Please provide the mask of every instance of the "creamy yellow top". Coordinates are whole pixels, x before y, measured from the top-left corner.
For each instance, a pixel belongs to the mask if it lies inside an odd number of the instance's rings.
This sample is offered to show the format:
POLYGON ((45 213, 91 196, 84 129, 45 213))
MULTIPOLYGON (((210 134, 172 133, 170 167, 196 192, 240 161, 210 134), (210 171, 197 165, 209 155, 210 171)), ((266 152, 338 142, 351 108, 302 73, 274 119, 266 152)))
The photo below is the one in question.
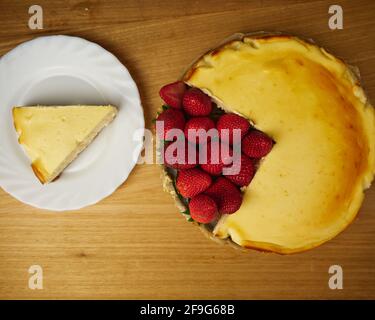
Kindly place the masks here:
POLYGON ((116 107, 108 106, 55 106, 51 107, 33 106, 31 107, 15 107, 13 110, 13 115, 15 127, 19 135, 19 142, 24 148, 31 160, 33 169, 35 173, 42 182, 47 181, 66 160, 73 156, 79 147, 84 144, 90 135, 101 129, 103 121, 111 114, 113 115, 116 111, 116 107))
POLYGON ((256 127, 273 138, 276 142, 270 154, 265 157, 249 187, 245 191, 243 204, 235 214, 222 217, 213 233, 222 238, 231 237, 233 241, 242 246, 287 253, 302 251, 316 246, 332 238, 345 228, 356 216, 363 198, 363 190, 370 185, 374 172, 375 121, 373 109, 353 75, 344 63, 316 46, 287 35, 261 38, 245 38, 241 41, 234 41, 202 57, 184 77, 188 84, 203 89, 228 111, 239 113, 252 121, 256 127))

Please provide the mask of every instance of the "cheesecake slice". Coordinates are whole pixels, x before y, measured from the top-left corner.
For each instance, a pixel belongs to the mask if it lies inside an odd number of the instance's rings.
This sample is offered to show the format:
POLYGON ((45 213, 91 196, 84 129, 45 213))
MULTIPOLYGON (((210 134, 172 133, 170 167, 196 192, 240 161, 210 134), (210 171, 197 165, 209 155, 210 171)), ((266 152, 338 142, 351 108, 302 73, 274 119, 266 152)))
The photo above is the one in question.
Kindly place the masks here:
POLYGON ((97 136, 99 132, 113 120, 117 113, 117 108, 113 106, 88 106, 79 105, 75 106, 30 106, 14 107, 13 112, 14 126, 19 136, 18 140, 25 150, 31 161, 31 167, 41 183, 46 184, 57 178, 62 172, 92 141, 97 136))

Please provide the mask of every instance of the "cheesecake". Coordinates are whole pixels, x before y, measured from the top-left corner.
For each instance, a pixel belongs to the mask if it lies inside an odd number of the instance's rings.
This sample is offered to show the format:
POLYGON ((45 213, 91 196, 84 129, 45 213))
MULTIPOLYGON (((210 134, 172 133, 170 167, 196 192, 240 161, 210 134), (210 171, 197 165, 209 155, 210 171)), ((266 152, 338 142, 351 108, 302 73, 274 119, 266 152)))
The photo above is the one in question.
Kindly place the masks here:
POLYGON ((77 105, 75 106, 17 106, 13 108, 13 114, 14 126, 18 134, 18 138, 19 144, 23 147, 31 162, 31 166, 36 176, 43 185, 55 180, 70 163, 88 146, 104 127, 108 125, 115 117, 117 113, 117 108, 111 105, 105 106, 91 106, 77 105))
MULTIPOLYGON (((270 137, 274 143, 270 152, 260 159, 256 159, 256 171, 250 184, 242 188, 242 202, 238 210, 229 214, 222 214, 212 223, 198 223, 202 230, 213 239, 232 244, 237 247, 287 254, 305 251, 316 247, 335 237, 354 220, 364 199, 364 190, 370 187, 375 171, 375 112, 360 84, 358 71, 313 42, 287 35, 262 33, 253 35, 237 35, 219 47, 203 55, 190 66, 181 79, 187 88, 195 88, 208 95, 214 104, 225 112, 238 115, 248 120, 252 128, 270 137)), ((173 172, 164 164, 162 174, 164 189, 173 196, 179 209, 185 216, 189 209, 189 199, 182 197, 173 172)), ((181 108, 178 98, 184 100, 186 93, 181 92, 182 85, 175 83, 162 88, 160 95, 165 102, 174 108, 181 108)), ((201 202, 200 213, 208 210, 205 203, 201 202)), ((210 195, 210 188, 202 193, 210 195)), ((223 177, 215 178, 223 182, 223 177)))
POLYGON ((251 184, 244 190, 242 206, 232 215, 222 215, 212 231, 215 237, 229 240, 242 247, 287 254, 304 251, 318 246, 334 237, 346 228, 356 217, 364 197, 364 190, 369 187, 373 179, 375 170, 375 121, 374 110, 367 99, 355 72, 341 60, 313 43, 292 36, 282 35, 269 35, 247 36, 243 35, 205 54, 192 65, 182 78, 185 83, 208 94, 220 108, 248 119, 254 127, 271 137, 275 143, 270 153, 259 162, 259 166, 251 184))

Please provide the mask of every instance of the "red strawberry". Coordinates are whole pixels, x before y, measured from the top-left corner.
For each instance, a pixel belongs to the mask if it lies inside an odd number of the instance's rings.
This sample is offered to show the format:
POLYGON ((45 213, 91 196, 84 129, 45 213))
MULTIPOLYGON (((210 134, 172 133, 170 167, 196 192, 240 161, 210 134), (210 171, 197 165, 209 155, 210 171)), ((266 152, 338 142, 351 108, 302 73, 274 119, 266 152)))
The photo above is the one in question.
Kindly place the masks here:
POLYGON ((159 94, 160 96, 168 106, 179 109, 183 108, 182 107, 182 102, 183 96, 186 90, 186 86, 184 82, 180 81, 176 81, 178 82, 171 83, 164 86, 160 89, 159 94))
MULTIPOLYGON (((222 174, 222 171, 225 164, 228 164, 228 160, 227 162, 225 156, 223 160, 223 156, 221 153, 221 145, 220 141, 212 142, 206 144, 208 145, 203 145, 200 149, 200 165, 203 170, 212 175, 217 176, 222 174), (203 157, 201 153, 206 152, 206 157, 203 157)), ((231 156, 233 152, 231 148, 229 150, 229 156, 231 156)))
POLYGON ((230 214, 236 212, 240 207, 242 203, 242 197, 240 192, 238 188, 230 181, 224 177, 219 177, 204 193, 208 195, 216 202, 218 209, 219 213, 224 214, 230 214))
POLYGON ((198 162, 198 153, 195 145, 188 143, 184 138, 184 142, 179 140, 168 145, 164 150, 164 164, 169 167, 177 169, 188 169, 197 166, 198 162), (195 157, 193 156, 195 151, 195 157))
POLYGON ((196 221, 200 223, 209 223, 213 221, 218 215, 218 211, 217 206, 215 202, 212 198, 207 195, 203 194, 198 194, 191 199, 189 203, 189 208, 191 217, 196 221))
POLYGON ((228 143, 233 144, 233 129, 237 129, 241 130, 240 134, 241 138, 242 139, 248 131, 250 127, 250 125, 249 121, 242 117, 238 115, 234 114, 224 114, 218 119, 217 124, 216 126, 219 131, 219 134, 222 140, 228 143), (226 129, 227 134, 225 135, 223 130, 225 130, 226 129))
POLYGON ((263 157, 269 153, 273 146, 273 140, 260 131, 252 130, 243 138, 241 148, 242 146, 242 152, 248 156, 254 158, 259 158, 263 157))
POLYGON ((215 123, 208 117, 196 117, 189 120, 188 120, 185 126, 185 136, 190 142, 198 144, 200 140, 201 142, 206 141, 204 138, 209 130, 215 128, 215 123), (205 131, 201 133, 197 130, 203 130, 205 131), (190 140, 189 137, 189 130, 190 132, 190 140), (195 135, 195 131, 196 131, 197 136, 195 135))
POLYGON ((212 109, 212 103, 210 97, 198 89, 194 88, 189 88, 185 93, 183 97, 183 107, 186 113, 192 116, 206 116, 210 114, 212 109))
POLYGON ((204 191, 211 185, 212 181, 211 176, 205 172, 197 168, 191 168, 193 169, 179 170, 176 181, 176 186, 181 195, 186 198, 191 198, 196 195, 204 191))
POLYGON ((165 140, 167 139, 170 140, 170 136, 168 137, 167 134, 171 129, 179 129, 183 131, 184 129, 185 123, 185 119, 183 113, 179 110, 171 108, 169 108, 165 110, 158 116, 156 125, 157 129, 157 133, 160 139, 165 140), (163 122, 164 124, 164 129, 163 131, 159 130, 158 129, 158 122, 163 122))
POLYGON ((227 180, 228 179, 237 185, 241 187, 249 185, 254 175, 255 171, 254 165, 251 159, 244 155, 240 155, 240 160, 237 165, 236 159, 235 161, 234 159, 234 165, 232 169, 237 171, 239 173, 231 175, 226 175, 227 180), (240 167, 237 166, 239 165, 240 167))

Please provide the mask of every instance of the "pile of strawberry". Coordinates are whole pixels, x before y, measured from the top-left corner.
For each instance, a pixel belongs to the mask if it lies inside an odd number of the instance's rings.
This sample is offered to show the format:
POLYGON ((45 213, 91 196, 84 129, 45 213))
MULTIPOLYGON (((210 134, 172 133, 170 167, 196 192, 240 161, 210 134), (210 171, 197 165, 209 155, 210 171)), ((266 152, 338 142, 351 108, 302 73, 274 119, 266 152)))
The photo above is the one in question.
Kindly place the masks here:
MULTIPOLYGON (((188 202, 190 217, 200 223, 209 223, 214 221, 222 214, 232 214, 240 208, 242 201, 241 187, 249 185, 255 173, 257 160, 269 153, 273 145, 273 140, 261 132, 251 128, 249 121, 242 117, 231 113, 225 113, 217 114, 217 108, 208 96, 198 89, 189 87, 184 83, 180 81, 163 86, 159 93, 166 105, 156 119, 164 123, 164 132, 158 132, 158 137, 164 142, 164 156, 169 145, 165 138, 169 130, 178 128, 183 131, 186 139, 178 139, 177 143, 183 143, 186 151, 183 159, 178 158, 176 162, 164 157, 164 164, 177 170, 175 185, 179 194, 188 202), (211 148, 220 148, 220 144, 207 143, 207 163, 199 164, 197 159, 193 164, 188 159, 189 150, 196 149, 200 150, 199 140, 192 139, 188 140, 188 129, 203 129, 207 131, 216 127, 221 143, 230 144, 230 155, 239 152, 233 142, 232 133, 234 129, 239 129, 241 137, 241 151, 238 155, 240 159, 240 167, 237 174, 223 176, 223 169, 233 164, 220 156, 218 161, 211 163, 211 148), (228 129, 230 138, 221 134, 223 129, 228 129)), ((212 150, 220 154, 221 150, 212 150)))

